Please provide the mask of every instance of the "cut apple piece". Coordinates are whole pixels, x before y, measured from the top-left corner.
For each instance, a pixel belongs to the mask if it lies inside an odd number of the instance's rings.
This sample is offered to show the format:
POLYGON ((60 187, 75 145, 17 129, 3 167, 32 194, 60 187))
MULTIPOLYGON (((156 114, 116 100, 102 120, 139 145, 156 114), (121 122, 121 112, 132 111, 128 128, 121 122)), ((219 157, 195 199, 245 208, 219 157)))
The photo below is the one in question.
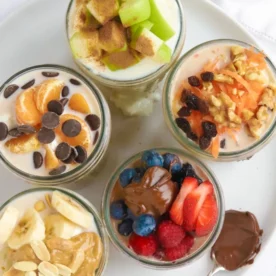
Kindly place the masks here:
POLYGON ((148 20, 146 20, 142 22, 134 25, 130 27, 131 31, 131 34, 134 34, 140 27, 145 28, 149 30, 151 30, 151 28, 152 28, 154 24, 150 21, 148 20))
POLYGON ((70 44, 73 54, 76 58, 80 58, 95 57, 93 58, 98 59, 102 56, 102 51, 99 46, 99 33, 96 29, 95 31, 84 31, 75 33, 70 40, 70 44))
POLYGON ((94 17, 95 19, 103 25, 118 15, 119 7, 119 1, 117 0, 90 0, 86 7, 89 11, 94 17))
POLYGON ((114 21, 110 21, 102 27, 99 31, 99 35, 100 47, 104 50, 109 53, 121 51, 123 51, 127 49, 127 43, 126 34, 124 29, 121 23, 114 21))
POLYGON ((97 30, 99 27, 100 29, 101 24, 97 21, 89 11, 86 7, 85 10, 85 26, 81 29, 90 31, 97 30))
POLYGON ((133 36, 133 38, 130 45, 131 47, 139 52, 144 55, 152 58, 156 61, 162 63, 166 63, 170 62, 171 58, 172 52, 169 46, 166 45, 163 41, 150 31, 148 29, 144 28, 139 28, 133 36))
POLYGON ((73 33, 80 31, 85 25, 86 23, 86 6, 84 4, 81 4, 77 5, 74 16, 73 17, 73 24, 72 22, 73 33))
POLYGON ((150 17, 151 12, 149 0, 127 0, 122 3, 122 4, 119 10, 119 14, 121 21, 124 26, 124 27, 128 27, 146 20, 150 17))
POLYGON ((149 20, 154 24, 151 30, 153 33, 161 39, 165 41, 169 40, 170 38, 174 36, 175 32, 166 19, 166 9, 168 8, 166 2, 163 1, 165 0, 149 0, 151 9, 151 14, 149 20), (161 3, 164 2, 164 4, 161 3))
POLYGON ((111 53, 111 54, 105 56, 102 60, 102 61, 111 71, 115 71, 128 68, 138 63, 140 60, 138 53, 131 49, 128 49, 128 50, 120 52, 111 53))

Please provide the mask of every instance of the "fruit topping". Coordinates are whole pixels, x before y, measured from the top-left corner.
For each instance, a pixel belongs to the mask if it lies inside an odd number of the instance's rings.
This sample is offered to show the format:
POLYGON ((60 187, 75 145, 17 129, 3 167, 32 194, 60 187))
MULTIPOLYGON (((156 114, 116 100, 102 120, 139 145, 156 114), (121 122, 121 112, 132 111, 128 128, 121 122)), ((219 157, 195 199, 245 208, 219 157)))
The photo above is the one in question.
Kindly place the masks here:
POLYGON ((139 236, 134 233, 130 236, 129 243, 129 245, 134 251, 136 253, 143 256, 151 256, 156 252, 158 247, 158 243, 155 235, 152 234, 146 237, 139 236))
POLYGON ((210 72, 203 72, 202 74, 201 72, 201 77, 202 81, 206 82, 210 82, 214 80, 214 73, 210 72))
POLYGON ((17 128, 18 132, 22 134, 31 134, 36 133, 36 129, 32 126, 28 125, 19 125, 17 128))
POLYGON ((85 162, 87 158, 87 152, 85 148, 81 146, 76 146, 75 149, 77 153, 77 155, 75 159, 74 158, 75 162, 76 162, 81 164, 85 162))
POLYGON ((55 132, 53 130, 46 128, 42 127, 44 128, 42 128, 38 131, 37 138, 40 143, 45 144, 49 144, 53 142, 55 138, 55 132))
POLYGON ((164 168, 172 173, 172 174, 177 172, 181 170, 182 166, 181 162, 178 156, 174 154, 168 153, 164 154, 163 157, 164 161, 163 166, 164 168))
POLYGON ((56 77, 60 74, 58 72, 44 71, 46 72, 42 72, 42 74, 44 77, 51 78, 56 77))
POLYGON ((217 135, 217 131, 216 124, 215 124, 212 122, 207 121, 203 121, 202 123, 202 127, 204 135, 207 137, 216 137, 217 135))
POLYGON ((64 110, 64 106, 63 105, 60 101, 54 100, 53 100, 49 102, 47 106, 47 108, 49 112, 53 112, 57 114, 57 115, 61 115, 62 114, 64 110))
POLYGON ((163 167, 164 160, 162 156, 162 155, 157 152, 153 150, 149 150, 144 152, 141 159, 144 164, 147 168, 156 166, 163 167))
POLYGON ((59 124, 59 117, 56 113, 52 112, 49 112, 45 113, 42 117, 42 125, 43 127, 48 129, 52 129, 56 128, 59 124))
POLYGON ((191 133, 191 128, 190 124, 188 120, 184 118, 176 118, 175 121, 177 125, 181 130, 187 134, 191 133))
POLYGON ((148 20, 146 20, 144 21, 131 26, 130 28, 131 32, 131 34, 133 34, 140 28, 145 28, 149 30, 151 30, 151 28, 152 28, 154 24, 150 21, 148 20))
POLYGON ((62 165, 58 167, 53 169, 50 171, 49 170, 49 175, 54 176, 59 175, 65 172, 66 170, 66 166, 64 165, 62 165))
POLYGON ((156 222, 153 216, 152 215, 144 214, 136 218, 133 225, 133 230, 137 235, 142 236, 147 236, 153 232, 155 230, 156 226, 156 222))
POLYGON ((38 212, 41 212, 45 210, 46 208, 46 206, 43 200, 41 200, 37 201, 34 205, 34 209, 38 212))
POLYGON ((120 174, 119 179, 120 185, 124 188, 131 183, 133 178, 136 174, 136 170, 133 168, 128 168, 126 169, 120 174))
POLYGON ((179 117, 187 117, 191 115, 191 111, 190 108, 186 107, 188 106, 184 106, 180 108, 177 114, 179 117))
POLYGON ((14 84, 10 84, 12 85, 7 86, 4 91, 4 98, 6 98, 6 99, 10 97, 12 95, 18 90, 19 86, 14 84))
POLYGON ((64 86, 61 93, 62 95, 62 97, 67 97, 69 94, 69 87, 68 86, 64 86))
POLYGON ((201 136, 199 140, 199 145, 202 150, 205 150, 209 148, 211 144, 211 140, 212 140, 210 136, 201 136))
POLYGON ((127 209, 128 211, 126 204, 121 200, 117 201, 116 201, 112 203, 111 202, 110 209, 110 213, 111 217, 117 220, 121 220, 125 218, 127 215, 127 209))
POLYGON ((88 114, 90 113, 90 109, 89 106, 86 101, 83 95, 78 93, 73 95, 72 96, 69 101, 69 106, 72 110, 77 111, 84 114, 88 114))
POLYGON ((85 120, 90 127, 91 130, 93 131, 97 130, 100 126, 101 120, 100 122, 100 118, 96 115, 94 114, 90 114, 86 116, 85 119, 85 120))
POLYGON ((5 140, 8 135, 8 128, 6 124, 2 122, 0 122, 0 141, 1 141, 5 140))
POLYGON ((59 165, 59 161, 56 157, 55 153, 54 152, 51 148, 50 146, 46 145, 44 146, 46 151, 45 158, 45 166, 47 170, 51 170, 57 168, 59 165))
POLYGON ((13 153, 21 154, 26 153, 32 152, 39 149, 41 145, 40 144, 38 140, 34 134, 29 134, 31 135, 25 135, 15 138, 13 138, 9 140, 5 143, 5 146, 13 153))
POLYGON ((71 138, 79 135, 81 131, 81 125, 78 120, 72 119, 70 119, 66 121, 62 124, 62 131, 66 136, 71 138))
POLYGON ((43 164, 43 157, 41 153, 36 151, 33 154, 33 158, 34 168, 36 169, 40 168, 43 164))
POLYGON ((192 76, 188 78, 188 80, 189 84, 193 87, 200 87, 201 84, 199 78, 195 76, 192 76))
POLYGON ((31 80, 22 86, 21 89, 25 89, 24 90, 29 88, 33 86, 35 83, 35 79, 31 80))
POLYGON ((123 236, 129 236, 133 231, 133 220, 130 218, 126 218, 128 219, 124 219, 119 225, 118 223, 118 232, 123 236))
POLYGON ((57 147, 55 151, 55 154, 58 159, 63 161, 64 160, 68 159, 71 153, 71 149, 70 145, 64 142, 63 142, 61 143, 57 146, 57 147))

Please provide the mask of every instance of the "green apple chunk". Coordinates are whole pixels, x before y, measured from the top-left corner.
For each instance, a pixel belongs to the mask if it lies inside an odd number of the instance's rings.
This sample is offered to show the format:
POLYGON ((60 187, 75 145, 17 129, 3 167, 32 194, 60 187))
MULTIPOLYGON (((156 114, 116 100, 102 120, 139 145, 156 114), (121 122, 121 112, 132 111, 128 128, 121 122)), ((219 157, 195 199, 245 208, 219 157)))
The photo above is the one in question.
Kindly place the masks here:
POLYGON ((148 20, 146 20, 142 22, 131 26, 130 28, 131 30, 131 34, 133 34, 141 27, 145 28, 149 30, 151 30, 152 26, 153 28, 153 23, 148 20))
POLYGON ((130 45, 131 47, 139 52, 144 55, 152 58, 156 61, 162 63, 166 63, 170 62, 172 54, 170 47, 165 44, 163 40, 162 40, 146 28, 139 28, 133 36, 130 45))
POLYGON ((124 26, 124 27, 128 27, 146 20, 150 17, 151 12, 150 7, 149 0, 127 0, 122 3, 122 4, 119 10, 119 14, 121 21, 124 26))
POLYGON ((126 51, 116 52, 112 53, 107 55, 102 58, 102 62, 112 71, 116 71, 118 70, 125 69, 132 66, 136 64, 140 61, 140 58, 138 53, 131 49, 127 49, 126 51))
POLYGON ((163 15, 167 12, 163 10, 166 6, 165 2, 164 5, 160 5, 160 1, 162 2, 163 0, 149 0, 151 8, 151 14, 149 19, 154 25, 151 30, 151 31, 161 39, 165 41, 169 40, 170 38, 174 36, 175 32, 168 22, 167 21, 165 16, 163 15))
POLYGON ((94 16, 97 21, 104 25, 104 24, 118 15, 119 7, 119 1, 117 0, 90 0, 86 6, 90 13, 94 16))
POLYGON ((78 32, 74 34, 70 40, 70 44, 73 54, 75 58, 84 58, 93 57, 96 59, 100 59, 102 55, 102 51, 99 47, 99 35, 98 31, 92 31, 88 32, 82 31, 83 32, 78 32))
POLYGON ((85 18, 85 27, 84 25, 83 29, 91 30, 95 30, 98 29, 101 25, 93 16, 86 7, 85 18))

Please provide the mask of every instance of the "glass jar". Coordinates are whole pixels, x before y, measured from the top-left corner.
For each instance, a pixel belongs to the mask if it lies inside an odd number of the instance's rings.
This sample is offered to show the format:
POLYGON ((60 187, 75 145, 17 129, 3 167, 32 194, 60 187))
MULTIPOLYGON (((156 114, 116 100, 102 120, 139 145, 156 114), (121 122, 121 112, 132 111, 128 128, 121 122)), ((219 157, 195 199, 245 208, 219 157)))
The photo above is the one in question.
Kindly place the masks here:
POLYGON ((22 179, 28 182, 28 183, 40 186, 49 186, 66 185, 70 184, 75 186, 75 182, 76 182, 92 173, 103 159, 109 144, 111 132, 111 119, 108 105, 100 90, 92 83, 88 81, 80 74, 72 69, 59 65, 49 65, 40 65, 27 68, 10 77, 0 88, 0 93, 3 93, 4 89, 16 79, 20 76, 35 70, 54 70, 71 74, 85 84, 91 92, 100 109, 101 125, 97 142, 91 153, 83 163, 62 174, 53 176, 39 176, 28 173, 15 166, 5 158, 4 154, 0 150, 0 158, 4 166, 13 173, 22 179))
POLYGON ((222 189, 213 172, 204 164, 199 160, 185 151, 179 149, 169 148, 158 148, 154 150, 161 154, 170 153, 178 155, 180 159, 183 163, 189 162, 199 175, 210 181, 213 185, 218 208, 218 220, 213 230, 200 247, 196 249, 190 254, 178 260, 172 262, 166 261, 162 261, 152 258, 148 258, 137 255, 134 251, 127 247, 118 236, 117 229, 114 229, 114 225, 110 216, 110 206, 113 189, 119 178, 120 173, 125 169, 134 166, 132 165, 141 159, 143 152, 139 152, 131 157, 119 166, 112 175, 106 186, 102 202, 102 212, 103 220, 109 236, 112 242, 119 251, 133 259, 144 266, 155 269, 172 269, 180 266, 184 266, 198 259, 212 247, 219 235, 223 225, 224 220, 225 208, 223 193, 222 189))
MULTIPOLYGON (((195 57, 202 49, 220 44, 231 45, 238 45, 247 48, 253 49, 258 52, 262 52, 254 46, 244 42, 231 39, 219 39, 206 42, 195 47, 190 50, 181 57, 166 79, 163 91, 163 111, 166 123, 174 137, 183 147, 191 152, 198 157, 208 159, 213 161, 222 162, 239 161, 249 159, 271 141, 271 139, 275 136, 276 124, 276 109, 274 109, 271 122, 263 135, 252 144, 247 147, 240 150, 220 152, 218 158, 214 158, 210 153, 201 149, 198 144, 187 138, 186 134, 175 124, 175 117, 172 111, 173 94, 181 84, 182 79, 181 74, 186 60, 194 56, 195 57)), ((276 80, 276 68, 268 57, 265 58, 269 69, 274 79, 276 80)))
MULTIPOLYGON (((149 115, 152 111, 154 102, 159 100, 160 98, 159 92, 157 92, 158 85, 163 79, 170 68, 174 65, 181 53, 184 43, 186 35, 186 29, 184 13, 182 8, 182 4, 180 0, 173 0, 177 4, 179 12, 180 27, 180 31, 178 40, 173 54, 170 63, 164 65, 154 72, 150 74, 140 78, 132 80, 117 80, 96 74, 79 60, 73 57, 76 64, 88 77, 96 83, 104 94, 114 102, 116 106, 122 110, 124 114, 129 116, 136 115, 149 115), (129 110, 128 107, 133 106, 139 102, 139 108, 137 108, 135 112, 129 110)), ((71 0, 67 11, 66 20, 67 37, 69 43, 69 20, 70 14, 76 0, 71 0)))

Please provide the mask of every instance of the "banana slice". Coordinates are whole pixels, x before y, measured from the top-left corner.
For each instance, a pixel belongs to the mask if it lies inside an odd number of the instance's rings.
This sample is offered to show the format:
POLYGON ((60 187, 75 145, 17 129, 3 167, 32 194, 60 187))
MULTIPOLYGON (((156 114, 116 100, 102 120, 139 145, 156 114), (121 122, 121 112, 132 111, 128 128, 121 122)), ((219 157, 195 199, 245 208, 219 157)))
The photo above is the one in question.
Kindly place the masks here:
POLYGON ((89 228, 91 226, 92 222, 92 216, 79 204, 71 198, 62 193, 58 191, 54 191, 52 197, 52 205, 58 212, 71 221, 85 228, 89 228))
POLYGON ((62 238, 64 239, 68 239, 72 238, 75 234, 76 230, 80 227, 70 221, 60 214, 52 214, 48 216, 44 219, 44 221, 46 230, 46 234, 47 238, 56 237, 62 238))
POLYGON ((33 209, 30 209, 26 211, 24 215, 19 221, 13 232, 8 240, 8 246, 12 249, 16 250, 20 248, 22 246, 31 243, 32 241, 43 240, 45 239, 45 228, 44 223, 40 216, 38 212, 33 209))
POLYGON ((0 245, 5 243, 8 239, 12 233, 16 225, 17 221, 19 217, 19 211, 15 208, 11 206, 8 206, 0 219, 0 245))

